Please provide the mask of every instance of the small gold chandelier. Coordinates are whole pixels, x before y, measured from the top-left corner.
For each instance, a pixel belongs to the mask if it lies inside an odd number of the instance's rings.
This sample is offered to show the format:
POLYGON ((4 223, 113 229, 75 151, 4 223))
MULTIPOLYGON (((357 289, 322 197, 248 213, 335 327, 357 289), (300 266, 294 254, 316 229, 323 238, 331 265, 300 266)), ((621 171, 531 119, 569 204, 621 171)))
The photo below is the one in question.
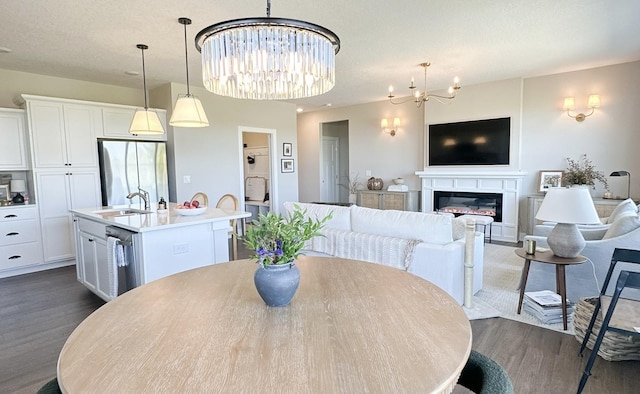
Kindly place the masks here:
POLYGON ((244 99, 267 100, 298 99, 323 94, 332 89, 335 84, 335 56, 340 48, 340 41, 336 34, 321 26, 298 20, 270 17, 270 0, 267 0, 267 17, 244 18, 217 23, 202 30, 195 36, 196 46, 202 55, 203 83, 206 89, 218 95, 244 99))
POLYGON ((431 97, 438 101, 443 102, 442 100, 451 100, 455 98, 457 91, 461 88, 459 79, 456 75, 453 80, 454 84, 448 88, 449 95, 445 96, 432 94, 427 94, 427 69, 432 64, 428 62, 424 62, 419 65, 424 68, 424 89, 421 93, 417 88, 412 77, 409 88, 411 92, 411 97, 398 101, 393 101, 394 96, 393 94, 393 86, 389 86, 389 92, 388 96, 390 103, 395 105, 402 104, 413 101, 419 109, 424 102, 428 102, 431 97))

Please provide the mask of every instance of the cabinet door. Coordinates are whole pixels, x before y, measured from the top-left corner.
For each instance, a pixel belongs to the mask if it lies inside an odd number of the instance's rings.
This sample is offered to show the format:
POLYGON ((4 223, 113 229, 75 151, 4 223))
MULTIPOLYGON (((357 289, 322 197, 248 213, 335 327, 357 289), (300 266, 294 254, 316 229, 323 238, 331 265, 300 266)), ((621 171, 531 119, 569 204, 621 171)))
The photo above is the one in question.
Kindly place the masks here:
POLYGON ((360 196, 360 205, 363 207, 378 209, 380 207, 379 198, 379 194, 377 193, 362 193, 361 191, 360 196))
POLYGON ((78 270, 82 272, 82 281, 85 286, 94 292, 96 292, 98 280, 97 263, 95 245, 95 240, 94 236, 83 232, 79 232, 79 246, 82 249, 78 251, 77 258, 77 264, 82 266, 82 268, 78 270))
POLYGON ((67 164, 64 131, 64 125, 63 108, 62 104, 49 102, 29 101, 28 103, 29 127, 31 131, 34 167, 39 168, 63 167, 67 164))
POLYGON ((109 295, 109 274, 107 254, 107 245, 105 240, 101 238, 94 238, 93 244, 94 244, 94 254, 97 270, 97 283, 96 292, 102 299, 109 300, 113 299, 109 295))
POLYGON ((67 172, 59 171, 55 172, 38 172, 36 175, 36 181, 38 200, 38 206, 40 210, 44 256, 45 262, 69 259, 74 258, 73 226, 71 215, 69 212, 70 206, 69 185, 67 172))
POLYGON ((161 122, 164 128, 165 133, 161 135, 133 135, 128 132, 136 109, 133 107, 124 107, 120 108, 116 107, 107 107, 102 109, 103 123, 103 132, 105 137, 110 138, 115 138, 139 140, 153 140, 166 141, 166 111, 162 110, 157 110, 161 122))
POLYGON ((97 154, 96 127, 101 127, 100 116, 101 118, 101 110, 97 107, 81 105, 64 104, 65 142, 66 140, 67 162, 73 167, 95 167, 98 165, 97 154))
POLYGON ((68 180, 69 184, 69 193, 70 209, 92 208, 101 206, 101 196, 100 189, 99 174, 97 170, 79 170, 75 169, 69 172, 68 180))
POLYGON ((24 125, 24 110, 7 110, 0 110, 0 170, 24 170, 28 169, 27 154, 24 125))
POLYGON ((405 194, 397 194, 383 193, 383 205, 382 209, 389 210, 406 210, 405 203, 405 194))

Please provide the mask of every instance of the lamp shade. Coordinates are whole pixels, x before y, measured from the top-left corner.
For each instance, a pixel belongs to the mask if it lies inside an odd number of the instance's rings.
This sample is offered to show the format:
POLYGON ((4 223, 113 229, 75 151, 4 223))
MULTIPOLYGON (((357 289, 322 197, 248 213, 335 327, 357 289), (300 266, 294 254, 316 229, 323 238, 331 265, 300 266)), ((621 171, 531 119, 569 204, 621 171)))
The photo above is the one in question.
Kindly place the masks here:
POLYGON ((601 224, 588 188, 576 187, 574 188, 553 188, 549 189, 536 215, 537 220, 571 224, 601 224))
POLYGON ((183 127, 205 127, 209 125, 209 122, 202 105, 198 98, 190 94, 180 95, 179 94, 170 120, 170 126, 183 127))
POLYGON ((10 183, 10 188, 11 192, 16 193, 21 193, 26 191, 26 188, 25 181, 20 179, 15 179, 17 180, 11 180, 10 183))
POLYGON ((130 134, 149 134, 154 135, 159 134, 163 134, 164 130, 161 123, 157 113, 155 111, 141 108, 135 112, 129 131, 130 134))

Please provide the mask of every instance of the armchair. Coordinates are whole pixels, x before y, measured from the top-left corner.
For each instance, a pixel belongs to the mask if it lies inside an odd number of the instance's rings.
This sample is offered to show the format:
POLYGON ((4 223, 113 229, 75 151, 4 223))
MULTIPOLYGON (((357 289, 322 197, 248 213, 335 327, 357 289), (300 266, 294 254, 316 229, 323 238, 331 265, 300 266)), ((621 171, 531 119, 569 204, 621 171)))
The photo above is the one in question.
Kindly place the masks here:
MULTIPOLYGON (((583 228, 579 229, 586 241, 586 245, 580 254, 591 260, 585 263, 566 267, 566 275, 567 297, 573 302, 577 302, 579 298, 597 296, 600 292, 600 287, 604 281, 614 249, 618 248, 629 249, 637 249, 640 244, 640 219, 637 214, 633 216, 624 216, 618 219, 617 225, 606 228, 589 229, 583 228), (630 231, 621 232, 616 230, 621 229, 630 231)), ((527 284, 527 291, 535 291, 547 289, 551 290, 555 289, 555 279, 554 266, 532 262, 529 273, 527 284)), ((549 225, 537 225, 534 229, 534 235, 526 235, 524 240, 535 240, 538 247, 548 248, 547 237, 553 226, 549 225)))

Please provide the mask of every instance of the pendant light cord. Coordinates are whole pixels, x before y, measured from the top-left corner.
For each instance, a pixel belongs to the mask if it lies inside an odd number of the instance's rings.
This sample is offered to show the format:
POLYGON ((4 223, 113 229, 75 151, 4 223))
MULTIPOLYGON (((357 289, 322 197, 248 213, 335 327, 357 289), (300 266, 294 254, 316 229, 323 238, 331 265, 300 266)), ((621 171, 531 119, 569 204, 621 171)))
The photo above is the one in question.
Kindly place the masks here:
POLYGON ((267 4, 266 13, 268 18, 270 17, 271 3, 271 1, 269 0, 267 0, 267 4))
POLYGON ((190 96, 189 77, 188 57, 187 40, 187 23, 184 23, 184 33, 185 53, 186 74, 187 94, 187 96, 190 96))
POLYGON ((145 65, 144 54, 144 50, 149 48, 148 47, 148 46, 144 44, 138 44, 137 46, 140 50, 141 48, 142 58, 143 78, 144 99, 144 106, 145 110, 148 110, 147 99, 146 77, 145 65))

